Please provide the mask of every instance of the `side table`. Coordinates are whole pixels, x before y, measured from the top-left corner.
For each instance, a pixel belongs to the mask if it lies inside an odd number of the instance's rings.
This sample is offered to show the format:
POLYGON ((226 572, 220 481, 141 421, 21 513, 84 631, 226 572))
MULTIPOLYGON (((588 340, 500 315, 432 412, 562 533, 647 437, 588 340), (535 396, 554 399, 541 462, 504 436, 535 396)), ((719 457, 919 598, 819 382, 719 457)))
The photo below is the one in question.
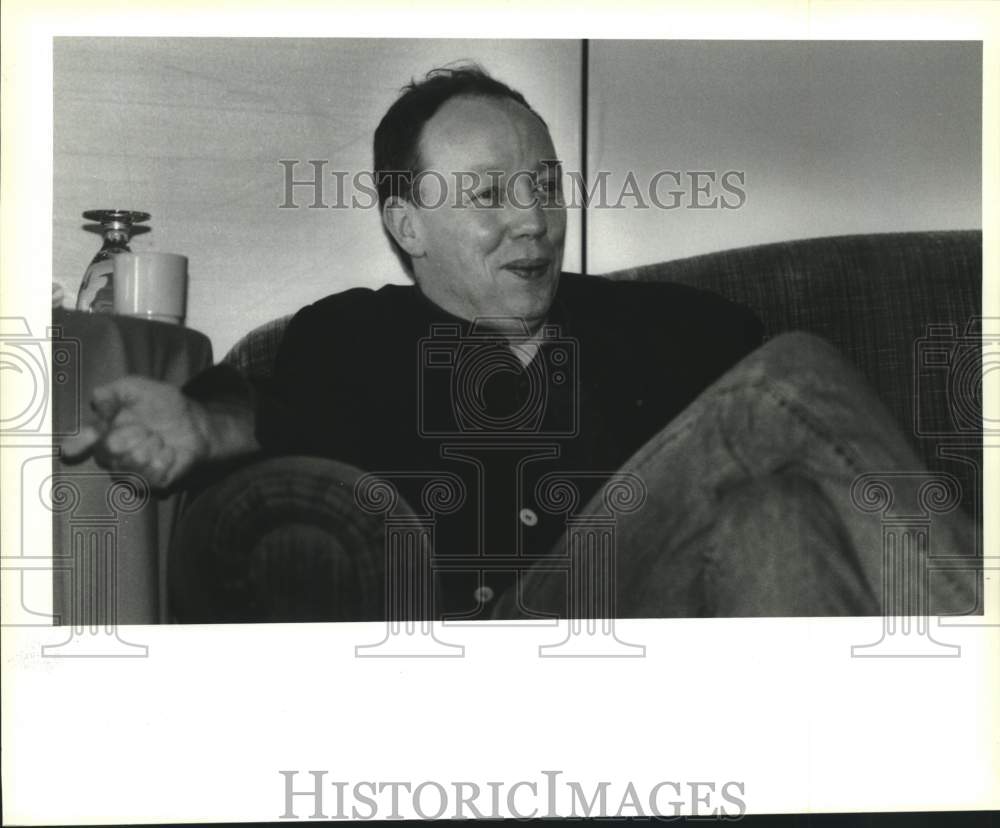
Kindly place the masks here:
MULTIPOLYGON (((151 624, 167 622, 166 587, 167 551, 172 530, 179 513, 181 494, 154 495, 139 474, 105 472, 91 459, 72 464, 64 463, 57 449, 53 463, 52 492, 53 530, 53 611, 56 625, 70 624, 81 633, 122 624, 151 624)), ((53 425, 56 434, 72 434, 91 418, 89 403, 94 388, 127 375, 139 375, 180 385, 212 364, 211 341, 202 333, 176 325, 123 316, 94 314, 57 309, 53 313, 54 334, 68 347, 53 348, 54 368, 70 379, 53 385, 53 425)))

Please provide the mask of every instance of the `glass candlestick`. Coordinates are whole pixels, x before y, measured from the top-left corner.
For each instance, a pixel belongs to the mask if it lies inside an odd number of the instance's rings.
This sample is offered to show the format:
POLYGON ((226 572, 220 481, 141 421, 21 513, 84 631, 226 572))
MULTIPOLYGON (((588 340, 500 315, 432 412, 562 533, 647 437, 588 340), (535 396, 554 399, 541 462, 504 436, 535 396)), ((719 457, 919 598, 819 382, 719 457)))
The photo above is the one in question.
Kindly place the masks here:
POLYGON ((139 223, 150 220, 150 214, 138 211, 103 209, 83 212, 83 217, 98 224, 85 226, 86 230, 102 233, 104 241, 102 246, 92 260, 85 272, 78 294, 76 306, 77 310, 101 313, 114 313, 113 255, 123 252, 131 252, 129 246, 130 237, 151 229, 139 223))

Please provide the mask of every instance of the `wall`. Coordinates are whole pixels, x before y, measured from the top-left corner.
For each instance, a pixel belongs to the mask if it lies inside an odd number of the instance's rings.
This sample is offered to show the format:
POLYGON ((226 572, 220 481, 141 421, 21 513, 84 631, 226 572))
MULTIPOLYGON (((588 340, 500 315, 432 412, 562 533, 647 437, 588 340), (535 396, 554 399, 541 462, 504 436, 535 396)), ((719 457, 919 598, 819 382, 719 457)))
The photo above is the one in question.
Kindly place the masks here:
MULTIPOLYGON (((342 288, 408 281, 382 235, 377 210, 310 209, 311 191, 300 188, 294 192, 301 209, 278 209, 284 198, 283 159, 328 159, 326 170, 371 170, 371 135, 403 84, 434 66, 471 57, 524 94, 549 122, 557 150, 569 166, 579 167, 579 41, 83 38, 57 38, 54 47, 54 214, 53 276, 74 299, 83 271, 99 245, 99 237, 83 231, 82 210, 109 206, 150 211, 152 232, 135 238, 132 249, 178 252, 190 256, 189 325, 210 335, 218 358, 248 329, 342 288)), ((568 232, 566 267, 576 268, 580 243, 574 216, 568 232)), ((296 177, 311 177, 311 167, 302 163, 296 177)), ((335 203, 335 192, 324 189, 324 202, 335 203)))
MULTIPOLYGON (((637 199, 623 199, 624 209, 591 209, 588 216, 588 269, 598 272, 740 246, 788 239, 875 231, 973 228, 981 226, 981 46, 977 43, 883 42, 591 41, 589 168, 615 171, 607 188, 615 201, 630 169, 643 186, 659 171, 745 171, 746 204, 736 210, 691 208, 691 177, 683 176, 682 207, 664 210, 636 208, 637 199)), ((710 203, 715 196, 737 204, 738 199, 716 187, 696 203, 710 203)), ((663 177, 660 202, 669 208, 674 179, 663 177)))

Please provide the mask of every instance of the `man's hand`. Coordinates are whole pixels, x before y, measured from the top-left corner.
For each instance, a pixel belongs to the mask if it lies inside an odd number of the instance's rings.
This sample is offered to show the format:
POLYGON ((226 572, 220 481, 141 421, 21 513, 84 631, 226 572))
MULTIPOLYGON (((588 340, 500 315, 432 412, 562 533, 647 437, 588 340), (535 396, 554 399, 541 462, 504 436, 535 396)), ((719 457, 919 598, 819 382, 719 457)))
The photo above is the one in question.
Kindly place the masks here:
POLYGON ((139 377, 130 376, 97 388, 93 393, 91 406, 97 416, 97 422, 83 427, 78 435, 67 440, 61 445, 68 460, 78 459, 92 451, 97 462, 108 469, 130 471, 142 474, 153 488, 167 488, 179 480, 198 463, 255 449, 252 412, 215 411, 183 394, 180 389, 169 384, 139 377))

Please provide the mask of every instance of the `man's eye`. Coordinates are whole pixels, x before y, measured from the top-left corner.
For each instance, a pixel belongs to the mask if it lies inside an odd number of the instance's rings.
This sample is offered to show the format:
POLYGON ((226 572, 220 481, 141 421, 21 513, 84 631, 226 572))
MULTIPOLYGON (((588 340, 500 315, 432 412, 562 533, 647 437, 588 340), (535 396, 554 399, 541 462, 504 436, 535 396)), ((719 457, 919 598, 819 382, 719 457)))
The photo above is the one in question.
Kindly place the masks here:
POLYGON ((500 190, 496 187, 492 187, 476 193, 474 197, 477 203, 484 204, 497 204, 500 200, 500 190))
POLYGON ((539 190, 544 194, 547 199, 558 200, 561 195, 561 183, 557 178, 539 183, 539 190))

